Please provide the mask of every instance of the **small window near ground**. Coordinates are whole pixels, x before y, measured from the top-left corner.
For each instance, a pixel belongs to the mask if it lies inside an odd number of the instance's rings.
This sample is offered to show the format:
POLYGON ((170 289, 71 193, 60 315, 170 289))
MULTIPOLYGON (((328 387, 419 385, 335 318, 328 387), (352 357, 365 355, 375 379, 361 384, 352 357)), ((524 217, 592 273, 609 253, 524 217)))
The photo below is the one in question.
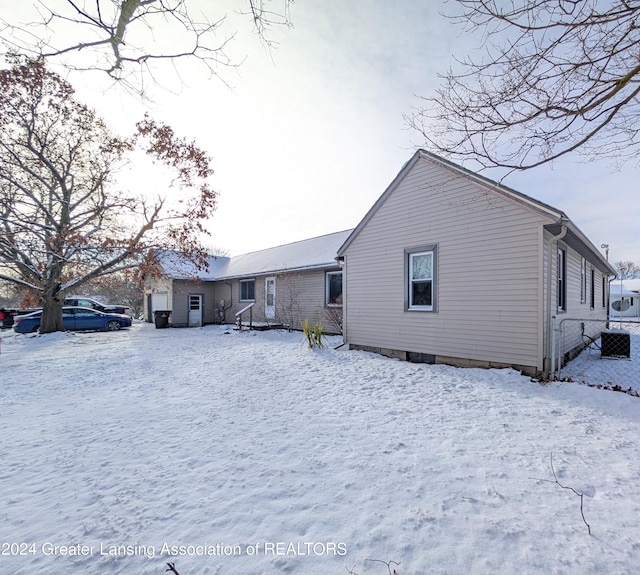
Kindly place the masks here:
POLYGON ((412 310, 429 311, 434 311, 435 285, 435 249, 429 249, 423 251, 407 252, 408 264, 408 276, 407 280, 408 288, 408 309, 412 310))
POLYGON ((240 301, 255 301, 255 279, 250 280, 242 280, 239 282, 240 288, 240 301))
POLYGON ((343 271, 335 271, 333 272, 327 272, 326 277, 326 304, 330 306, 341 306, 343 302, 342 289, 342 283, 343 271))

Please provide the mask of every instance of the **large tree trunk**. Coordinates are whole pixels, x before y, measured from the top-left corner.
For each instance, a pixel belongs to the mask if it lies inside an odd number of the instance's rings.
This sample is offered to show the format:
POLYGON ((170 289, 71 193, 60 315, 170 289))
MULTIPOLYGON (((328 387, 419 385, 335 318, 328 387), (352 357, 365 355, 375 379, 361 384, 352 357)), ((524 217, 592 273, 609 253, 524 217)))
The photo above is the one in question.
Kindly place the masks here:
POLYGON ((64 299, 64 295, 60 293, 58 282, 52 282, 51 286, 47 285, 42 296, 42 305, 43 309, 40 327, 40 334, 56 332, 64 330, 62 319, 62 310, 64 299))

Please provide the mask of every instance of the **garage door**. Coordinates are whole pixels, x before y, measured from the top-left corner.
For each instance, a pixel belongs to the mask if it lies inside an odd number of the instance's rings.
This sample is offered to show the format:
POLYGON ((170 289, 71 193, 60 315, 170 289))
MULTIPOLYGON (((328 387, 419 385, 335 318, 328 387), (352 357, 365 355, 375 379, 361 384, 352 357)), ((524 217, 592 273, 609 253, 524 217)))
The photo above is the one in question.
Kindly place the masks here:
POLYGON ((158 310, 165 310, 169 309, 168 306, 168 293, 155 293, 151 295, 151 312, 158 310))

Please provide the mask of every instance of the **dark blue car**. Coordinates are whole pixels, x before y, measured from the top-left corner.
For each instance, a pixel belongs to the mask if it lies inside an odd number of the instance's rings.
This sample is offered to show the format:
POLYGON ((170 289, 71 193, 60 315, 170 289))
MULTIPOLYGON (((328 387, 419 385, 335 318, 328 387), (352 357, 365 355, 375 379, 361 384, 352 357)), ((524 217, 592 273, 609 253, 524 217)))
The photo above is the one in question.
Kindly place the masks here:
MULTIPOLYGON (((106 313, 92 309, 80 307, 63 307, 63 325, 65 330, 93 330, 116 331, 124 327, 128 327, 132 325, 132 318, 126 315, 113 313, 106 313)), ((13 330, 19 333, 28 333, 37 332, 40 326, 42 310, 28 314, 14 317, 13 330)))

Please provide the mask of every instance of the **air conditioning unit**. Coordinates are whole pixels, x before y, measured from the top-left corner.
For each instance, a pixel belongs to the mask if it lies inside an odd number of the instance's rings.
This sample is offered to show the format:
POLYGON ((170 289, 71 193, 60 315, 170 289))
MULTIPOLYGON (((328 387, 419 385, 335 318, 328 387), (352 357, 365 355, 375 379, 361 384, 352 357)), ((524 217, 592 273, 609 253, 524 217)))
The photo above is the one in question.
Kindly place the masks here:
POLYGON ((620 329, 610 329, 602 332, 601 335, 601 357, 625 357, 630 358, 631 354, 630 345, 630 332, 620 329))

